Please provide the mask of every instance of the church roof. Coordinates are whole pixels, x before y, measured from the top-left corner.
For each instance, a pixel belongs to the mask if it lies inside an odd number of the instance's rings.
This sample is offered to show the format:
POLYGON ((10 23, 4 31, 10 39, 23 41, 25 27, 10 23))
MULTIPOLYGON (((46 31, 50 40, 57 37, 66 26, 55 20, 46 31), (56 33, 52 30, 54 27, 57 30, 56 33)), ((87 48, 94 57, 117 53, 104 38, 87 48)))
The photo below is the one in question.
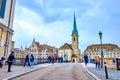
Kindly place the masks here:
POLYGON ((76 22, 75 12, 74 15, 73 27, 72 36, 74 33, 78 36, 79 36, 78 33, 76 22))
POLYGON ((64 45, 59 48, 59 50, 69 49, 73 50, 71 47, 71 45, 67 43, 64 44, 64 45))

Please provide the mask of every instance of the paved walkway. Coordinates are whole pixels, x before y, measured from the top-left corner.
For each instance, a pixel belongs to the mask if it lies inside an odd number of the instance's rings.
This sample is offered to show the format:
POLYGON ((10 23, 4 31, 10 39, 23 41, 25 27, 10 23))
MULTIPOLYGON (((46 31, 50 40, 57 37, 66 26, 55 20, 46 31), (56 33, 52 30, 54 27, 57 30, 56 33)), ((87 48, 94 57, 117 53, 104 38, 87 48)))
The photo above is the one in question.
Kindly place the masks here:
POLYGON ((108 69, 107 72, 108 70, 108 79, 106 79, 105 70, 104 68, 101 69, 95 68, 95 64, 89 63, 88 63, 86 67, 85 67, 84 63, 80 63, 88 70, 88 72, 92 73, 92 75, 97 77, 98 79, 96 80, 100 79, 101 80, 120 80, 120 70, 112 70, 108 69))
POLYGON ((21 66, 17 66, 13 65, 11 68, 11 71, 13 72, 7 72, 7 67, 9 66, 6 65, 1 68, 0 69, 0 80, 7 80, 13 77, 17 77, 17 76, 25 74, 29 72, 31 72, 35 70, 41 69, 45 67, 52 65, 50 64, 39 64, 41 65, 36 65, 32 67, 24 66, 26 67, 21 66))
MULTIPOLYGON (((16 77, 22 75, 36 70, 41 69, 48 66, 53 65, 51 64, 39 64, 41 65, 36 65, 32 67, 28 67, 28 66, 25 67, 21 66, 17 66, 13 65, 11 70, 13 71, 11 72, 7 72, 7 65, 6 65, 1 68, 0 69, 0 80, 7 80, 13 78, 11 77, 16 77)), ((101 69, 95 68, 95 64, 89 63, 88 64, 86 67, 84 64, 85 63, 81 63, 88 73, 96 79, 94 80, 120 80, 120 70, 108 70, 108 75, 109 79, 106 79, 105 73, 105 69, 103 68, 101 69)))

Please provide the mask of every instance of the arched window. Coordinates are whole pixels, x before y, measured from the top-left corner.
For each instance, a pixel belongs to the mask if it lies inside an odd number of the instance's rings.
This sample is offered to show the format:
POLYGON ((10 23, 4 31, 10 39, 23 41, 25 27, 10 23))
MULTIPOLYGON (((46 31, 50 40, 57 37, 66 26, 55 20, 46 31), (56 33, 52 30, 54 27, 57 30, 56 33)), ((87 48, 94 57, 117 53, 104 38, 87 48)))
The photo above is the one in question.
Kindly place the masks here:
POLYGON ((74 37, 74 43, 76 41, 74 37))

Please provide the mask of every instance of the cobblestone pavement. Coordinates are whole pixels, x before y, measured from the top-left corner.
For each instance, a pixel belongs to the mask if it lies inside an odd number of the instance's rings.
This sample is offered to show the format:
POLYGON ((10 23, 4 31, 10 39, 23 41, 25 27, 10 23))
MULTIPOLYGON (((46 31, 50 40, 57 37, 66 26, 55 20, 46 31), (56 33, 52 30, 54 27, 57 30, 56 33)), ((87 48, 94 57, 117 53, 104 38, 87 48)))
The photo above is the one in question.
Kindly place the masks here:
POLYGON ((64 63, 60 64, 55 64, 51 66, 38 70, 25 75, 23 75, 19 77, 12 79, 13 80, 93 80, 88 74, 87 75, 85 70, 84 72, 84 70, 80 63, 64 63))
MULTIPOLYGON (((105 68, 103 68, 99 69, 94 66, 96 65, 92 63, 88 63, 86 67, 85 68, 94 75, 96 76, 101 80, 120 80, 120 70, 113 70, 107 69, 108 75, 108 79, 106 79, 105 70, 105 68)), ((84 66, 86 64, 82 63, 80 63, 84 66)))
POLYGON ((102 80, 120 80, 120 71, 114 70, 112 70, 108 69, 107 71, 108 75, 108 79, 106 79, 105 69, 104 68, 100 69, 93 67, 87 67, 88 70, 97 76, 102 80))
POLYGON ((9 66, 6 65, 1 68, 0 69, 0 80, 7 80, 13 77, 21 75, 26 73, 31 72, 35 70, 43 68, 52 64, 41 64, 43 65, 38 65, 31 67, 26 66, 26 67, 21 66, 17 66, 13 65, 11 68, 12 72, 7 72, 7 67, 9 66))

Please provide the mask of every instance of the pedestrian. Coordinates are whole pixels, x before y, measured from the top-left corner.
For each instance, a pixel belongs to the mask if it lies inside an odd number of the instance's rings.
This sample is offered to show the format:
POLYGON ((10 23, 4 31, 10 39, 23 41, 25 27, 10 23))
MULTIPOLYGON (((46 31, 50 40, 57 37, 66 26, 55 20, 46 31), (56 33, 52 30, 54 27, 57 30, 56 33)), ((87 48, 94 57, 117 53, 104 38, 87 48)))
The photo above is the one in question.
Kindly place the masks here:
POLYGON ((48 60, 50 64, 51 62, 51 56, 48 56, 48 60))
POLYGON ((24 68, 27 62, 29 67, 30 66, 29 55, 28 53, 25 58, 24 66, 24 68))
POLYGON ((14 56, 14 52, 12 51, 8 58, 7 62, 8 64, 8 72, 11 72, 11 67, 15 58, 14 56))
POLYGON ((58 63, 60 63, 60 57, 58 55, 58 63))
POLYGON ((60 62, 63 63, 63 57, 61 55, 60 62))
POLYGON ((96 68, 100 68, 100 58, 98 54, 99 53, 96 53, 95 58, 96 68))
POLYGON ((57 63, 57 56, 55 56, 55 63, 57 63))
POLYGON ((52 63, 53 65, 54 63, 54 56, 51 57, 52 63))
POLYGON ((33 66, 34 64, 34 57, 32 53, 30 56, 30 66, 33 66))
POLYGON ((84 60, 86 67, 87 65, 88 61, 88 57, 87 54, 84 54, 84 60))

